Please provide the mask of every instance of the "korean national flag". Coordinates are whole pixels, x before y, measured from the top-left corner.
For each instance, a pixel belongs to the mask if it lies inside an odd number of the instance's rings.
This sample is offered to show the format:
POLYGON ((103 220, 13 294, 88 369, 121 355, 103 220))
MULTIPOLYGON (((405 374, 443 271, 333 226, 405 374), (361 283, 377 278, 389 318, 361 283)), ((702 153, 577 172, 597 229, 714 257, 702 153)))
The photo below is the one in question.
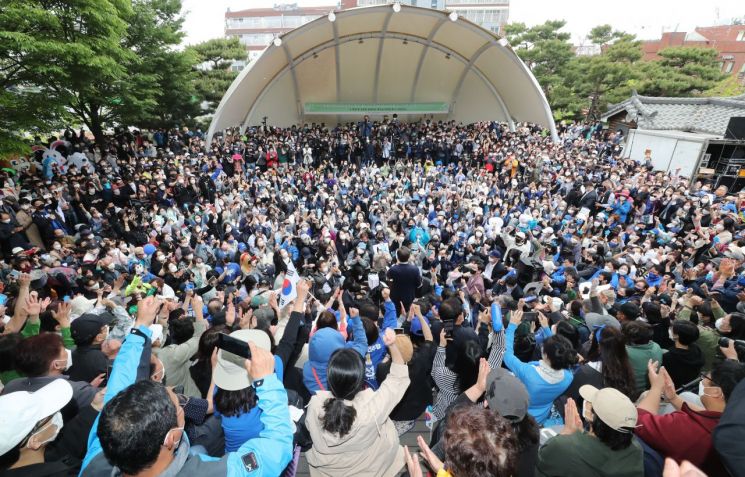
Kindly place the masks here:
POLYGON ((291 261, 288 264, 288 269, 285 276, 280 296, 279 307, 281 309, 296 298, 297 294, 297 283, 299 282, 300 278, 291 261))

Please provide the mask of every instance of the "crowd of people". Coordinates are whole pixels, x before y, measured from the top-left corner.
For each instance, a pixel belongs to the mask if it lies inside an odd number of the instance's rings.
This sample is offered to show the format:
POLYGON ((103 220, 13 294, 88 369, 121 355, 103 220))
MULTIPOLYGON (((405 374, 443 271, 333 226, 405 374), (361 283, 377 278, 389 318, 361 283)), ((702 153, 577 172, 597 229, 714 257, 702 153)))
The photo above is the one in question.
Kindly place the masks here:
POLYGON ((590 124, 560 124, 558 143, 535 125, 521 124, 512 132, 503 123, 402 122, 395 117, 345 124, 227 131, 208 142, 200 130, 116 131, 106 148, 93 144, 83 130, 35 142, 30 156, 0 171, 0 318, 0 476, 280 476, 294 476, 303 454, 312 476, 419 476, 428 470, 436 476, 744 476, 745 468, 745 194, 662 171, 623 157, 623 134, 590 124), (418 452, 401 445, 401 437, 424 419, 430 438, 418 437, 418 452))

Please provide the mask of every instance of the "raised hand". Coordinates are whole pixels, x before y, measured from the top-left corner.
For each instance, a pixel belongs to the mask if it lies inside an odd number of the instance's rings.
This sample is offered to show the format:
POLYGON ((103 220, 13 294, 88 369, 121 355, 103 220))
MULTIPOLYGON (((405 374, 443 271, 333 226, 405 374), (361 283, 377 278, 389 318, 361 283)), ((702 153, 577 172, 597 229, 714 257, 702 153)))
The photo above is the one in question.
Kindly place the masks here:
POLYGON ((561 433, 564 435, 570 435, 583 429, 583 425, 575 401, 570 397, 565 404, 565 426, 561 433))

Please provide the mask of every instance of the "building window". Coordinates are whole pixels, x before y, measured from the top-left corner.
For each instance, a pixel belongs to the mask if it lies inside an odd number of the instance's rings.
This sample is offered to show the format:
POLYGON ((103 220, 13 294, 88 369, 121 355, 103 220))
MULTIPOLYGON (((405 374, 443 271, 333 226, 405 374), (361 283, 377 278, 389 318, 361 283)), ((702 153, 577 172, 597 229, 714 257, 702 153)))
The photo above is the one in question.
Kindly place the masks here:
POLYGON ((724 69, 724 73, 726 73, 728 74, 732 72, 734 66, 734 62, 730 61, 729 61, 725 63, 724 69))
POLYGON ((737 37, 736 40, 737 41, 745 41, 745 30, 743 30, 739 32, 737 37))

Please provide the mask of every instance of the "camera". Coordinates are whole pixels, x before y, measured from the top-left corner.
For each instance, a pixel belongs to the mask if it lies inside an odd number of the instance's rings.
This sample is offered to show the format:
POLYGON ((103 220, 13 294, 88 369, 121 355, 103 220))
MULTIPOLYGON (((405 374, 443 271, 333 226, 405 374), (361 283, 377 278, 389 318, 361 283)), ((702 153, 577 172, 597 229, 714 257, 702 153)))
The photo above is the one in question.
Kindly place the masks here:
POLYGON ((734 345, 735 349, 739 356, 745 356, 745 341, 741 340, 732 340, 726 337, 721 337, 718 342, 719 347, 728 347, 730 341, 734 341, 734 345))

